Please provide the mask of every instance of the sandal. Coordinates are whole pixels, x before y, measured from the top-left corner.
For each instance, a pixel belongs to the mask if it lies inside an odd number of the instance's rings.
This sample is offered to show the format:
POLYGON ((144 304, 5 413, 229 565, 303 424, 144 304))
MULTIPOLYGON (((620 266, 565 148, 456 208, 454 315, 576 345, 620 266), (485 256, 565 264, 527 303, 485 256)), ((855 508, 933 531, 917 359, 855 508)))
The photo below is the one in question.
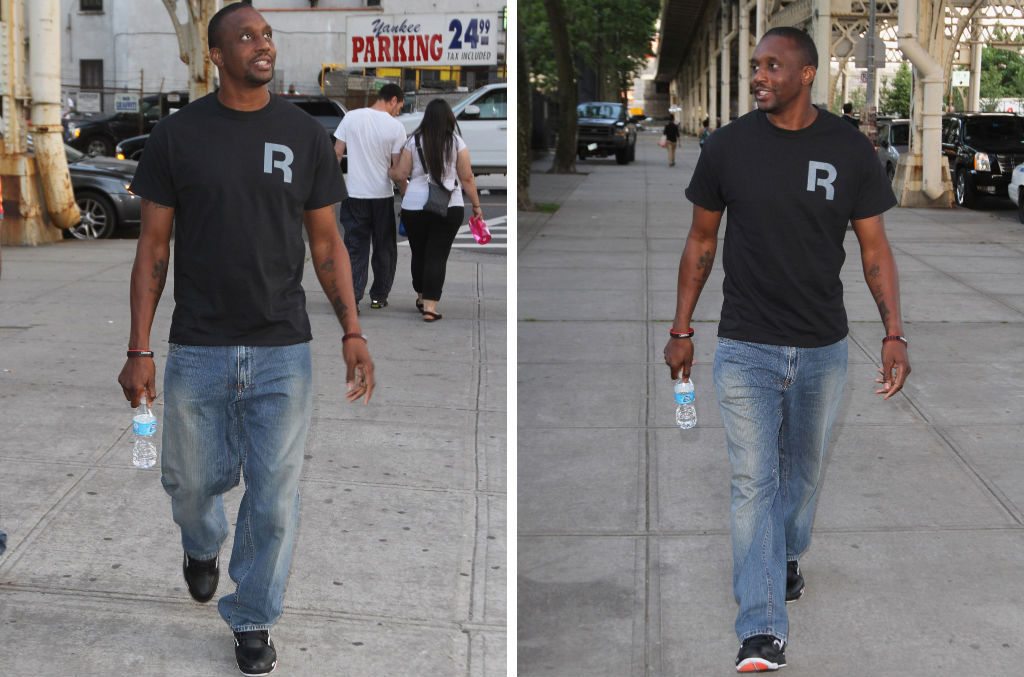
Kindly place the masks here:
POLYGON ((415 305, 419 312, 423 313, 423 303, 422 299, 417 298, 416 302, 415 300, 415 305))
POLYGON ((443 318, 440 313, 422 310, 423 320, 426 322, 434 322, 443 318))

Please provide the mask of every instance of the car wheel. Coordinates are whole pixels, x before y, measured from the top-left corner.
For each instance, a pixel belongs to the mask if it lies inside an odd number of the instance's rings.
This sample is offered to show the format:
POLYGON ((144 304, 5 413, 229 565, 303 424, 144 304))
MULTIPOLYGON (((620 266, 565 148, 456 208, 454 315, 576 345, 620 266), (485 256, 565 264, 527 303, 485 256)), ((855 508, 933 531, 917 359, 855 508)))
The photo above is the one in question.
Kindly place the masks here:
POLYGON ((586 160, 587 156, 586 152, 582 149, 578 151, 577 156, 580 162, 586 160))
POLYGON ((1024 187, 1019 189, 1018 194, 1017 210, 1019 222, 1024 223, 1024 187))
POLYGON ((92 155, 113 156, 114 152, 114 146, 107 138, 96 136, 98 137, 92 137, 84 144, 84 152, 88 155, 92 155))
POLYGON ((973 208, 976 202, 976 196, 973 186, 966 170, 961 169, 957 172, 957 176, 954 190, 956 203, 965 208, 973 208))
POLYGON ((109 238, 116 229, 117 221, 117 216, 112 203, 105 197, 97 193, 83 191, 76 196, 76 202, 81 212, 81 221, 67 231, 71 236, 78 239, 100 239, 109 238))
POLYGON ((895 166, 890 163, 886 165, 886 174, 891 184, 894 180, 896 171, 895 166))
POLYGON ((634 143, 630 147, 628 160, 631 162, 636 160, 636 143, 634 138, 634 143))
POLYGON ((629 160, 629 149, 627 148, 616 152, 615 156, 618 164, 623 165, 627 164, 629 160))

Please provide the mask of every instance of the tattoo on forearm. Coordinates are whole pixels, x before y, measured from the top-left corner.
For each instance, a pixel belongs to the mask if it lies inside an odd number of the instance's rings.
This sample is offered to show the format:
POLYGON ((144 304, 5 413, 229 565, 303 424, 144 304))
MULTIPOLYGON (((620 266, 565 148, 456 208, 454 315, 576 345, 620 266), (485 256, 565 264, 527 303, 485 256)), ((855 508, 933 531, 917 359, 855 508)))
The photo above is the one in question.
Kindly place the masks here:
POLYGON ((865 275, 869 288, 878 308, 882 322, 886 324, 890 318, 891 312, 885 299, 885 294, 880 265, 874 264, 866 270, 865 275))
POLYGON ((154 263, 151 273, 151 277, 154 286, 149 287, 149 292, 158 297, 162 294, 166 282, 167 264, 165 260, 161 258, 154 263))
POLYGON ((713 265, 714 255, 710 250, 707 250, 701 254, 698 260, 696 268, 696 276, 693 280, 702 286, 703 286, 710 274, 713 265))
POLYGON ((319 268, 320 272, 325 273, 329 273, 334 272, 335 268, 335 264, 333 258, 328 257, 321 262, 319 268))
MULTIPOLYGON (((337 281, 332 279, 324 284, 324 290, 335 312, 338 319, 341 320, 349 308, 344 302, 337 285, 337 281)), ((323 264, 320 269, 323 270, 323 264)), ((333 267, 333 263, 330 265, 333 267)))

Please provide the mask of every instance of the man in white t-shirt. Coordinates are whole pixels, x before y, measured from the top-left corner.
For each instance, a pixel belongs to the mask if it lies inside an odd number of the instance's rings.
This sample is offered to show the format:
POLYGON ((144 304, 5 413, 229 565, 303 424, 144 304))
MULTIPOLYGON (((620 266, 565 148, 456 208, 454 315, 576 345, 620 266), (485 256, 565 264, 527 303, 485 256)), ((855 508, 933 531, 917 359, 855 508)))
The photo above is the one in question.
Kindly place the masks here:
POLYGON ((379 90, 377 100, 372 106, 351 111, 344 116, 335 133, 335 151, 339 161, 348 149, 347 198, 342 202, 341 215, 345 243, 350 257, 355 295, 357 306, 363 295, 368 279, 368 262, 373 271, 373 282, 370 289, 371 308, 385 308, 395 274, 397 261, 397 243, 393 186, 388 174, 391 164, 397 161, 406 138, 405 128, 396 119, 404 101, 404 93, 398 85, 386 84, 379 90))

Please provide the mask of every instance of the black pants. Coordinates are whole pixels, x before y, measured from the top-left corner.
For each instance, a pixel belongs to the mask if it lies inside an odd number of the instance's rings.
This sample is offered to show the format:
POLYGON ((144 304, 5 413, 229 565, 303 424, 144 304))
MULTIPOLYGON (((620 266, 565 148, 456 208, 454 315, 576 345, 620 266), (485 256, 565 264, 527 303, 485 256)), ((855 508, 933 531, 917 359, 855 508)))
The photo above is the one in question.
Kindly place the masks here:
POLYGON ((344 232, 344 240, 350 259, 356 303, 362 299, 368 279, 368 262, 373 272, 373 281, 370 291, 370 298, 374 300, 387 299, 394 281, 397 263, 397 237, 393 197, 374 199, 349 198, 342 202, 340 217, 344 232))
POLYGON ((456 235, 462 223, 464 212, 464 207, 450 207, 445 218, 420 210, 414 211, 402 210, 401 215, 408 239, 412 256, 411 264, 412 282, 414 290, 422 295, 424 299, 440 300, 445 277, 447 260, 456 235))

